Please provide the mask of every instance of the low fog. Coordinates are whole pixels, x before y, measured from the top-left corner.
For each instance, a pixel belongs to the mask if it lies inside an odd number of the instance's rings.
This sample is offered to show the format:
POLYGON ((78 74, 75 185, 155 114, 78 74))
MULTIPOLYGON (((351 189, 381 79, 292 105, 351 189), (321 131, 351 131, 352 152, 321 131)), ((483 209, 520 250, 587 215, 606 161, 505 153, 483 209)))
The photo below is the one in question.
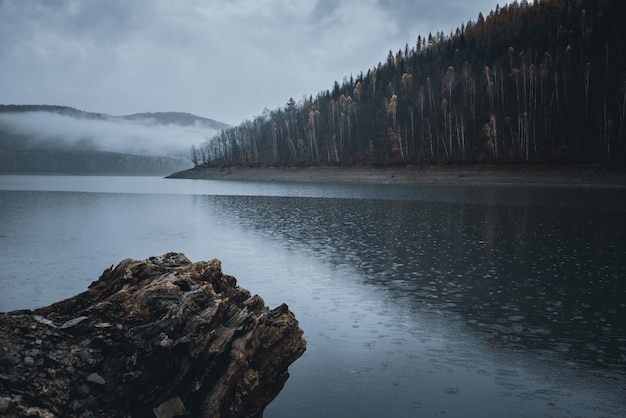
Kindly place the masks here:
POLYGON ((76 118, 55 113, 42 111, 0 114, 0 130, 20 137, 20 146, 32 148, 75 148, 143 155, 189 158, 191 145, 200 143, 216 134, 218 130, 199 123, 191 126, 184 126, 172 124, 164 125, 151 118, 131 121, 113 117, 105 117, 101 119, 76 118))

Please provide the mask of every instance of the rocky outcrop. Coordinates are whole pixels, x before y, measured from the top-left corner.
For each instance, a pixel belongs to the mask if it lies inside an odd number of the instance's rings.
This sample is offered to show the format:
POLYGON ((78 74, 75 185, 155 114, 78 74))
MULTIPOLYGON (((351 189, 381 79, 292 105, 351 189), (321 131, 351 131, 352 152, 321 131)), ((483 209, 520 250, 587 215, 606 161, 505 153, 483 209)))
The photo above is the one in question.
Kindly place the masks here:
POLYGON ((262 299, 237 286, 236 279, 222 273, 220 260, 192 263, 182 254, 170 253, 143 261, 125 259, 115 268, 109 269, 83 293, 61 302, 33 311, 17 311, 0 314, 0 416, 79 417, 97 416, 118 417, 261 417, 265 407, 280 391, 288 377, 287 367, 304 352, 306 345, 297 321, 285 304, 270 311, 262 299))

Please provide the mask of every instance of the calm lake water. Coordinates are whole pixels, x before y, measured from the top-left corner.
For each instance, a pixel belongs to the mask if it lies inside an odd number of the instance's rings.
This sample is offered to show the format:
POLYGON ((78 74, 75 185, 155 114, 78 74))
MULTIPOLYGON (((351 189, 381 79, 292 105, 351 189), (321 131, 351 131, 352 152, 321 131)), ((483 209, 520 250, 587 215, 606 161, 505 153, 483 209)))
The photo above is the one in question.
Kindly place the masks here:
POLYGON ((224 272, 235 276, 241 286, 261 295, 272 308, 285 301, 301 323, 308 345, 306 353, 290 367, 291 376, 282 392, 266 410, 265 417, 434 417, 626 417, 626 190, 511 187, 332 184, 174 180, 149 177, 1 176, 0 182, 0 311, 40 307, 83 291, 108 267, 126 258, 142 259, 172 251, 184 252, 193 261, 221 258, 224 272))

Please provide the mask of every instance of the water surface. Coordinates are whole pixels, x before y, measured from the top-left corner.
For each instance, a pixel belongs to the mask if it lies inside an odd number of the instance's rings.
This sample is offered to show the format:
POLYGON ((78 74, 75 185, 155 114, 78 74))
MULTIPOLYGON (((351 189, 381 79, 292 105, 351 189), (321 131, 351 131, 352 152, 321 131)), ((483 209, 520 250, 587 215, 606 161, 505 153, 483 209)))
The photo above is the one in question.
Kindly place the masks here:
POLYGON ((626 195, 620 190, 461 186, 432 186, 168 180, 146 177, 0 176, 0 310, 35 308, 81 292, 106 268, 128 257, 140 259, 170 251, 181 251, 194 261, 220 257, 225 272, 238 278, 239 284, 262 296, 271 308, 286 301, 300 322, 308 343, 307 351, 290 369, 291 376, 280 396, 266 409, 266 417, 315 416, 460 416, 519 416, 625 416, 626 362, 626 259, 626 195))

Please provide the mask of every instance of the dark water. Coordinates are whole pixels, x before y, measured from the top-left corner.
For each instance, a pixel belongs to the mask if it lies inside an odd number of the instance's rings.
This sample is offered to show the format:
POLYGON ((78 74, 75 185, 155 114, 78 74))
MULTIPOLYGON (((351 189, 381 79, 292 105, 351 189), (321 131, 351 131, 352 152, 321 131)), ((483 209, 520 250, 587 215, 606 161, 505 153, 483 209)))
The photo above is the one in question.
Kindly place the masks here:
POLYGON ((0 176, 0 311, 41 306, 84 290, 105 268, 127 257, 144 258, 169 251, 182 251, 193 260, 221 258, 225 272, 237 276, 240 285, 262 295, 270 307, 286 301, 300 321, 309 345, 306 354, 289 368, 292 375, 283 391, 265 412, 267 417, 316 416, 404 417, 421 416, 593 417, 626 415, 626 196, 625 190, 427 186, 258 183, 170 180, 154 178, 0 176))

